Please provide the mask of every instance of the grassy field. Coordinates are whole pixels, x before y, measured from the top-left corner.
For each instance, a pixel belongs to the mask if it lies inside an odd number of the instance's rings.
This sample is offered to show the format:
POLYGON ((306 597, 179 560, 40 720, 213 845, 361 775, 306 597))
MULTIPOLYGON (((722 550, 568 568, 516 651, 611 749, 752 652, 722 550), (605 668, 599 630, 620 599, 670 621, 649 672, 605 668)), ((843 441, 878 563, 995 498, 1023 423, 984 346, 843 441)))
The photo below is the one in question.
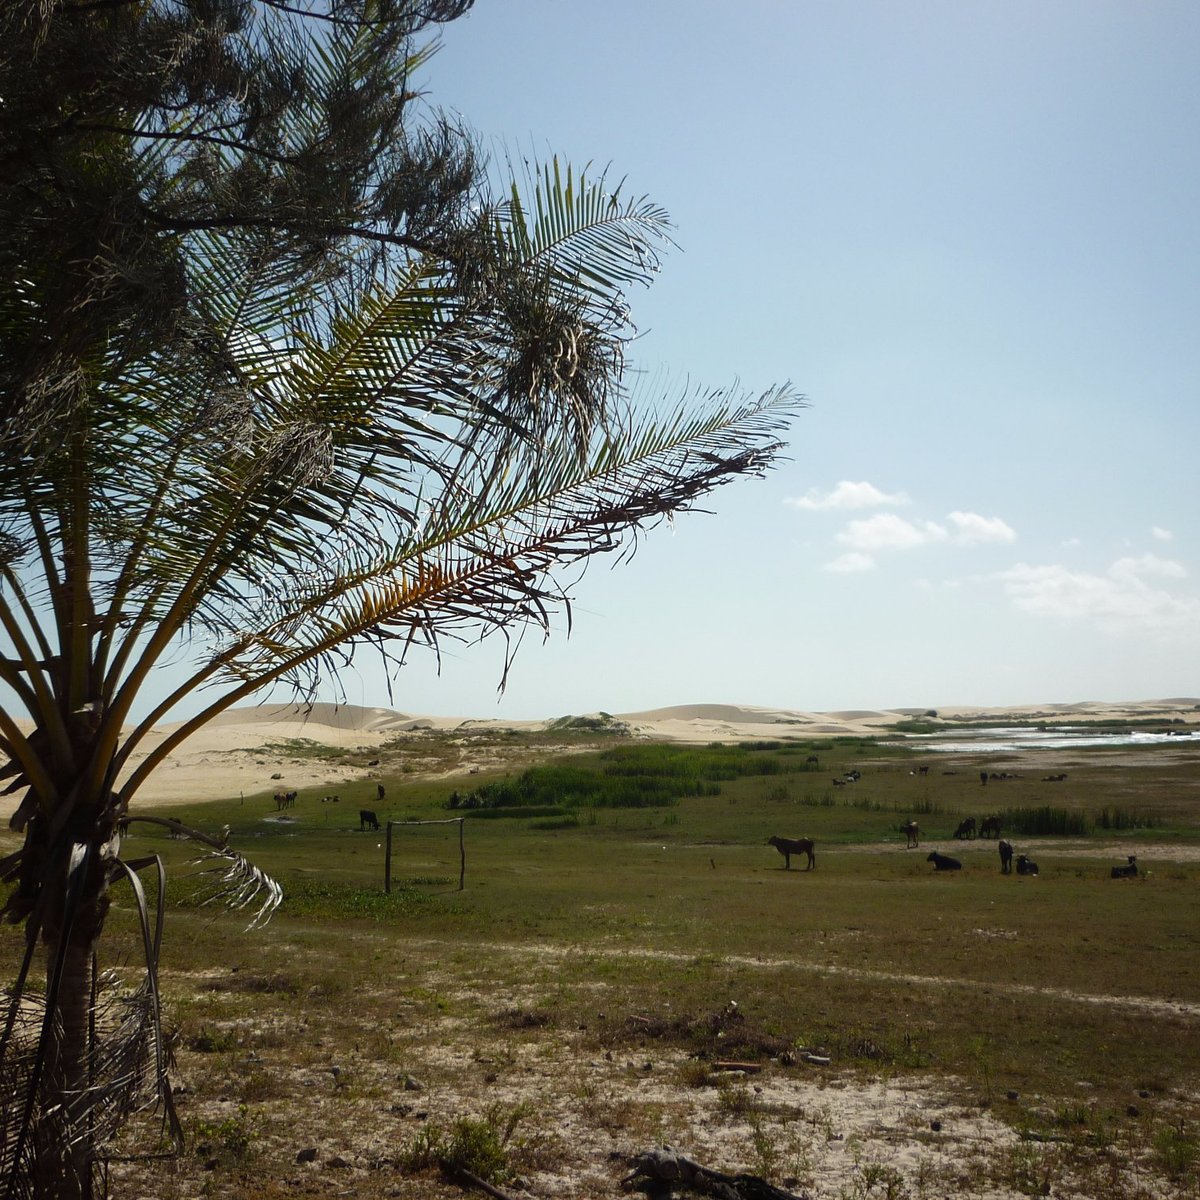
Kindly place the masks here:
MULTIPOLYGON (((231 843, 283 884, 287 899, 265 932, 243 933, 239 919, 201 906, 206 881, 187 865, 191 850, 152 825, 133 825, 127 854, 160 853, 171 866, 162 980, 175 1040, 188 1151, 176 1165, 115 1165, 120 1194, 172 1196, 439 1196, 459 1193, 437 1163, 458 1162, 516 1195, 615 1195, 629 1156, 663 1143, 723 1171, 748 1170, 810 1197, 1066 1195, 1128 1197, 1200 1196, 1200 761, 1181 747, 1109 748, 1019 756, 933 756, 847 739, 743 748, 613 747, 578 757, 556 753, 551 771, 424 781, 399 773, 384 778, 388 800, 376 802, 376 779, 342 787, 337 805, 307 795, 279 814, 268 796, 162 812, 207 829, 231 826, 231 843), (1037 879, 1001 875, 994 841, 953 839, 962 816, 1005 815, 1005 836, 1040 865, 1037 879), (391 820, 465 819, 466 886, 460 891, 457 824, 395 827, 392 895, 383 894, 385 833, 359 830, 360 806, 391 820), (786 871, 767 837, 814 837, 817 869, 786 871), (935 875, 925 856, 933 847, 962 859, 961 872, 935 875), (898 826, 912 817, 921 825, 921 848, 908 851, 898 826), (1133 881, 1108 876, 1131 853, 1143 870, 1133 881), (500 796, 514 810, 464 808, 473 793, 478 804, 500 796), (623 807, 650 793, 669 803, 623 807)), ((135 955, 131 906, 118 891, 107 951, 116 964, 135 955)))

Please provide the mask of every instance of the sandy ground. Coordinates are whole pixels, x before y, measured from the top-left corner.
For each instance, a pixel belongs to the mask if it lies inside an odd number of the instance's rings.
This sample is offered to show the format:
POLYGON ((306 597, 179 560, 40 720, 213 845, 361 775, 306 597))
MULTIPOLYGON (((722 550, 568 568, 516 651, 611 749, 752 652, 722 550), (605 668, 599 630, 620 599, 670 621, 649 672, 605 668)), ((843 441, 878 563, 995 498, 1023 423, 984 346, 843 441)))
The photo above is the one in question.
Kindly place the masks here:
MULTIPOLYGON (((414 749, 404 768, 414 777, 445 772, 445 764, 422 766, 418 752, 423 730, 462 734, 464 745, 483 741, 470 735, 514 729, 533 733, 547 728, 547 721, 511 721, 412 715, 381 708, 318 704, 307 710, 289 706, 263 706, 230 710, 175 749, 142 787, 137 799, 157 805, 178 804, 282 790, 338 789, 338 784, 371 775, 371 751, 388 744, 403 751, 408 736, 414 749), (345 762, 331 761, 303 742, 348 752, 345 762)), ((899 721, 927 714, 925 709, 878 709, 812 712, 729 704, 696 704, 615 715, 637 737, 696 742, 882 735, 899 721)), ((1007 718, 1015 720, 1133 720, 1149 717, 1174 718, 1200 729, 1200 699, 1177 698, 1119 703, 1088 702, 991 708, 950 706, 935 710, 943 721, 1007 718)), ((178 727, 166 725, 153 730, 133 757, 134 766, 178 727)), ((454 770, 493 765, 485 750, 467 747, 454 770)), ((12 802, 0 802, 0 816, 11 812, 12 802)))

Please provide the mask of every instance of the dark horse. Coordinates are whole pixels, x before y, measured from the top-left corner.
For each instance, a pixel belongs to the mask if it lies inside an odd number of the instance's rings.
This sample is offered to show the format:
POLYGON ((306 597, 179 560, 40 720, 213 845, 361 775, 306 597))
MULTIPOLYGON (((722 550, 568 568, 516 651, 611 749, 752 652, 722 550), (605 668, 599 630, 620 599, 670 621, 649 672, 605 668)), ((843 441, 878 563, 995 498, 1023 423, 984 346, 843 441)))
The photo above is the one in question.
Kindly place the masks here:
POLYGON ((768 844, 773 845, 785 858, 785 869, 790 869, 790 858, 792 854, 807 856, 808 862, 807 870, 812 870, 815 866, 814 842, 808 838, 792 839, 774 836, 767 838, 768 844))

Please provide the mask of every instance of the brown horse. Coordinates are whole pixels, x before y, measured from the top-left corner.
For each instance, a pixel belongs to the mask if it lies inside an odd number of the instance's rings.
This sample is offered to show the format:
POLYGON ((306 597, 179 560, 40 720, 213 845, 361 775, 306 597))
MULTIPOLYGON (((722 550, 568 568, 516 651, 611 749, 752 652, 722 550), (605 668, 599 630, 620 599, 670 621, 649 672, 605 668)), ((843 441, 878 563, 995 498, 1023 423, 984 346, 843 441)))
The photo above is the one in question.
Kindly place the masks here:
POLYGON ((768 844, 773 845, 785 859, 785 869, 790 869, 790 858, 792 854, 807 856, 808 862, 807 870, 815 869, 815 861, 814 842, 808 838, 792 839, 772 836, 767 839, 768 844))

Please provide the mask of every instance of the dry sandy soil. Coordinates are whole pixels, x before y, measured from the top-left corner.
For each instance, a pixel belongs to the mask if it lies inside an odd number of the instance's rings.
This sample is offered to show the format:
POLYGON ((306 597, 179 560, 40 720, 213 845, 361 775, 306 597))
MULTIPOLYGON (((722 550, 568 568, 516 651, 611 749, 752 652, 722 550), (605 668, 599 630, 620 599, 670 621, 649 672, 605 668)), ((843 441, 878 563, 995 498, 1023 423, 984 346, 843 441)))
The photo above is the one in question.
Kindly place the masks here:
MULTIPOLYGON (((313 756, 288 752, 288 742, 305 740, 345 750, 368 751, 386 743, 403 748, 409 739, 417 756, 423 731, 463 735, 461 755, 453 771, 496 765, 495 743, 473 735, 514 729, 535 733, 549 727, 546 721, 509 722, 458 717, 412 716, 388 709, 318 704, 307 710, 287 705, 234 709, 201 730, 175 750, 142 788, 138 799, 158 805, 184 803, 286 789, 330 788, 371 773, 362 754, 356 763, 332 764, 313 756)), ((925 714, 925 710, 859 710, 819 713, 719 704, 701 704, 614 715, 637 737, 695 742, 882 735, 898 722, 925 714)), ((936 710, 949 728, 955 721, 994 718, 1017 720, 1135 720, 1148 717, 1179 720, 1200 729, 1200 700, 1179 698, 1138 702, 1055 704, 1003 708, 951 707, 936 710)), ((175 726, 156 728, 145 741, 143 754, 167 738, 175 726)), ((414 777, 423 775, 419 761, 412 764, 414 777)))

